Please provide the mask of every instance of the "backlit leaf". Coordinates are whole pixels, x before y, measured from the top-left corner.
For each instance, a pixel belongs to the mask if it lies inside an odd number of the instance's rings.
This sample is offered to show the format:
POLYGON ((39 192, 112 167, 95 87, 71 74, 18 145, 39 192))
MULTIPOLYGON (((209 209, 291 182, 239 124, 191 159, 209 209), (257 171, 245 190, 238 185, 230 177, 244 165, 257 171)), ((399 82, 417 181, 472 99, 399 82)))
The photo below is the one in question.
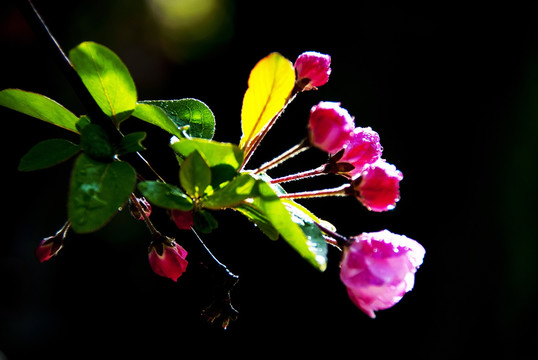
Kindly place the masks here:
POLYGON ((243 152, 235 144, 219 142, 203 139, 198 139, 194 138, 190 139, 181 139, 173 138, 170 145, 175 152, 181 157, 185 158, 195 150, 202 154, 210 167, 221 165, 228 165, 237 170, 243 162, 243 152))
POLYGON ((211 183, 211 169, 203 157, 198 151, 193 151, 184 161, 181 166, 179 174, 180 182, 183 189, 190 195, 195 198, 198 198, 202 196, 206 189, 211 183))
POLYGON ((273 124, 276 117, 285 106, 292 91, 295 83, 295 73, 293 65, 288 59, 277 53, 272 53, 259 61, 251 71, 248 82, 248 88, 244 96, 241 115, 242 123, 242 137, 240 143, 240 148, 244 150, 247 155, 250 151, 256 139, 265 128, 273 124))
POLYGON ((221 209, 229 207, 233 207, 239 204, 244 200, 251 197, 252 193, 257 181, 250 174, 244 173, 239 175, 222 187, 203 199, 203 206, 212 209, 221 209))
POLYGON ((105 46, 92 42, 83 42, 69 52, 70 59, 75 69, 81 78, 83 82, 99 106, 106 115, 113 119, 114 123, 118 125, 132 113, 136 107, 137 95, 135 84, 127 68, 118 56, 105 46))
POLYGON ((51 99, 43 95, 18 89, 5 89, 0 92, 0 105, 50 123, 76 133, 78 133, 76 126, 78 119, 74 114, 58 103, 51 99))

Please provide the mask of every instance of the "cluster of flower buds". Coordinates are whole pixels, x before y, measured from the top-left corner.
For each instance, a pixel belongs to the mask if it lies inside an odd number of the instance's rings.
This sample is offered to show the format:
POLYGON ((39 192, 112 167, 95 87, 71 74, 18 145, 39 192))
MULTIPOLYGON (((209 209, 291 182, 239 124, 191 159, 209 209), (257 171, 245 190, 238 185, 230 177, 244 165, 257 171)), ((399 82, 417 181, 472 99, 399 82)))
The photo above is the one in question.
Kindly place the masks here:
MULTIPOLYGON (((288 194, 283 196, 290 198, 354 195, 368 210, 379 212, 392 210, 400 199, 399 184, 403 177, 402 173, 382 158, 383 147, 381 146, 379 134, 370 127, 355 127, 355 120, 339 102, 322 101, 311 108, 308 123, 308 136, 302 142, 271 161, 262 166, 254 172, 264 172, 276 166, 309 147, 314 147, 326 152, 329 156, 328 162, 318 168, 291 175, 273 179, 271 183, 281 183, 324 174, 337 174, 345 177, 351 181, 345 186, 334 189, 288 194)), ((330 66, 331 56, 314 52, 305 52, 298 57, 295 63, 296 79, 295 92, 311 90, 323 85, 328 81, 331 70, 330 66)))
MULTIPOLYGON (((280 195, 284 198, 296 199, 327 196, 355 196, 369 211, 380 212, 394 209, 400 198, 400 182, 403 178, 402 172, 382 158, 382 148, 379 135, 369 127, 355 127, 355 120, 340 103, 323 101, 311 108, 308 124, 308 135, 305 140, 274 160, 263 165, 257 172, 269 170, 309 147, 314 147, 328 153, 329 161, 318 168, 274 179, 271 183, 281 183, 324 174, 336 174, 347 178, 349 182, 337 188, 280 195)), ((402 298, 404 294, 413 288, 415 272, 422 263, 426 251, 419 243, 405 236, 394 234, 387 230, 376 232, 366 233, 347 239, 343 244, 340 278, 347 288, 348 294, 355 305, 371 317, 375 318, 375 311, 390 308, 402 298)), ((330 74, 330 56, 313 52, 308 52, 299 56, 295 64, 297 79, 296 89, 305 90, 316 89, 327 82, 330 74)))

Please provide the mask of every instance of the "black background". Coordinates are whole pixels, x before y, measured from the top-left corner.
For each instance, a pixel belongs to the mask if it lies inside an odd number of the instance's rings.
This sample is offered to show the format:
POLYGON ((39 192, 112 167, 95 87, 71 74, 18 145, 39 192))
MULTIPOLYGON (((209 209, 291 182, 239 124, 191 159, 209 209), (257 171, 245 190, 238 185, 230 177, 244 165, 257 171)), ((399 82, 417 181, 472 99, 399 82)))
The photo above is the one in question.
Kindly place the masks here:
MULTIPOLYGON (((354 199, 340 198, 303 201, 311 211, 333 223, 344 236, 385 229, 414 238, 426 248, 426 258, 416 277, 415 287, 400 303, 371 320, 351 303, 338 277, 339 251, 330 248, 328 270, 322 274, 303 261, 284 241, 271 242, 237 213, 226 211, 216 214, 220 227, 203 240, 241 279, 231 298, 241 317, 224 332, 200 321, 200 310, 211 301, 211 276, 199 266, 198 244, 190 232, 181 232, 171 227, 165 213, 156 209, 153 216, 162 231, 176 237, 189 252, 190 269, 176 283, 155 275, 149 267, 146 252, 150 237, 144 226, 122 211, 110 224, 92 235, 71 235, 58 257, 39 265, 32 252, 41 239, 54 233, 63 224, 70 162, 52 169, 30 173, 17 172, 18 159, 36 142, 52 137, 77 138, 57 128, 6 109, 0 109, 2 128, 2 234, 0 242, 0 350, 7 359, 35 358, 38 354, 53 358, 71 358, 152 354, 150 358, 195 356, 278 355, 387 357, 396 355, 439 359, 476 355, 515 359, 531 355, 538 339, 536 306, 538 285, 536 200, 538 119, 538 10, 535 5, 446 3, 394 5, 364 2, 220 1, 218 36, 193 44, 162 31, 144 1, 34 1, 65 51, 89 39, 113 49, 127 65, 137 85, 138 99, 198 98, 210 106, 217 120, 215 140, 237 142, 240 136, 240 110, 249 72, 258 60, 276 50, 293 61, 302 51, 313 50, 331 54, 333 72, 327 86, 301 95, 291 104, 253 158, 251 166, 258 165, 299 142, 304 137, 309 108, 321 100, 338 101, 355 117, 357 126, 370 126, 380 134, 385 158, 405 173, 401 186, 402 198, 393 212, 378 214, 369 213, 354 199)), ((69 85, 10 2, 0 5, 0 88, 15 87, 48 95, 79 115, 85 112, 69 85)), ((123 129, 148 131, 146 158, 168 180, 177 178, 177 165, 167 146, 168 136, 134 119, 121 125, 123 129)), ((311 168, 323 161, 323 155, 312 149, 272 172, 275 176, 311 168)), ((289 184, 289 190, 304 190, 339 184, 339 178, 328 177, 289 184)))

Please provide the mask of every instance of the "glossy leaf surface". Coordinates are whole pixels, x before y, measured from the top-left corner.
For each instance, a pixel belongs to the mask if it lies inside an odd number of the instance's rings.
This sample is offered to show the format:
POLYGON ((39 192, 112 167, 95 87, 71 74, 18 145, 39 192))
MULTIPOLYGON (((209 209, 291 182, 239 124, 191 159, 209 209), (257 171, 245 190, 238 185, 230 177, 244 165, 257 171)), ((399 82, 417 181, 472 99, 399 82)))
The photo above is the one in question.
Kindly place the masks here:
POLYGON ((184 98, 186 99, 172 100, 152 100, 139 102, 139 104, 148 104, 156 106, 163 110, 170 119, 175 123, 176 127, 180 127, 189 126, 187 130, 187 134, 192 137, 208 139, 212 139, 215 131, 215 118, 211 110, 206 104, 199 100, 191 98, 184 98))
POLYGON ((183 137, 178 127, 174 121, 159 107, 151 104, 142 102, 138 102, 134 111, 132 115, 137 118, 154 125, 157 126, 171 134, 177 137, 183 137))
POLYGON ((325 270, 327 265, 326 250, 320 242, 323 238, 314 223, 308 220, 306 215, 300 213, 294 209, 288 208, 280 199, 270 185, 260 180, 258 182, 257 195, 250 204, 250 207, 258 210, 290 245, 304 258, 321 271, 325 270))

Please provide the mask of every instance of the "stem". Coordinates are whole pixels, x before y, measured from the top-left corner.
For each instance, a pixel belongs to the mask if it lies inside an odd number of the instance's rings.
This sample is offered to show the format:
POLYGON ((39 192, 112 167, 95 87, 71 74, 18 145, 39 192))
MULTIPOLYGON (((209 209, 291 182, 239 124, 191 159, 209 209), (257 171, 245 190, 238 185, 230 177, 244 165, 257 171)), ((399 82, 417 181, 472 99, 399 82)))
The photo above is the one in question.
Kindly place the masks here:
POLYGON ((71 225, 71 224, 70 220, 67 220, 63 226, 56 232, 55 236, 59 236, 60 235, 62 236, 62 240, 65 239, 66 236, 69 229, 71 225))
POLYGON ((350 239, 339 234, 327 228, 319 223, 315 223, 321 231, 327 235, 329 239, 325 238, 328 243, 337 247, 341 250, 343 250, 344 246, 350 242, 350 239))
POLYGON ((238 276, 234 274, 221 262, 216 258, 210 250, 205 244, 193 227, 191 227, 191 229, 198 240, 200 244, 207 254, 215 266, 216 264, 216 268, 219 269, 225 273, 232 278, 236 280, 238 279, 238 276))
POLYGON ((327 174, 326 169, 326 165, 325 165, 320 166, 320 167, 306 171, 286 176, 274 179, 269 182, 273 184, 288 182, 302 179, 316 176, 321 175, 327 174))
POLYGON ((309 142, 307 137, 304 140, 270 161, 265 163, 261 167, 254 171, 255 174, 269 170, 279 165, 285 161, 293 157, 309 148, 309 142))
POLYGON ((193 227, 191 228, 203 249, 210 261, 206 265, 210 265, 215 274, 219 274, 222 278, 222 282, 218 281, 214 289, 213 302, 202 311, 202 317, 212 324, 217 321, 221 323, 222 328, 225 330, 231 322, 237 319, 238 315, 238 311, 232 306, 231 299, 231 291, 237 284, 239 280, 238 276, 234 274, 222 263, 214 256, 197 233, 193 227))
POLYGON ((279 195, 279 198, 284 199, 296 199, 313 198, 335 196, 346 196, 350 193, 348 191, 352 185, 348 184, 345 184, 337 188, 320 190, 302 192, 279 195))

